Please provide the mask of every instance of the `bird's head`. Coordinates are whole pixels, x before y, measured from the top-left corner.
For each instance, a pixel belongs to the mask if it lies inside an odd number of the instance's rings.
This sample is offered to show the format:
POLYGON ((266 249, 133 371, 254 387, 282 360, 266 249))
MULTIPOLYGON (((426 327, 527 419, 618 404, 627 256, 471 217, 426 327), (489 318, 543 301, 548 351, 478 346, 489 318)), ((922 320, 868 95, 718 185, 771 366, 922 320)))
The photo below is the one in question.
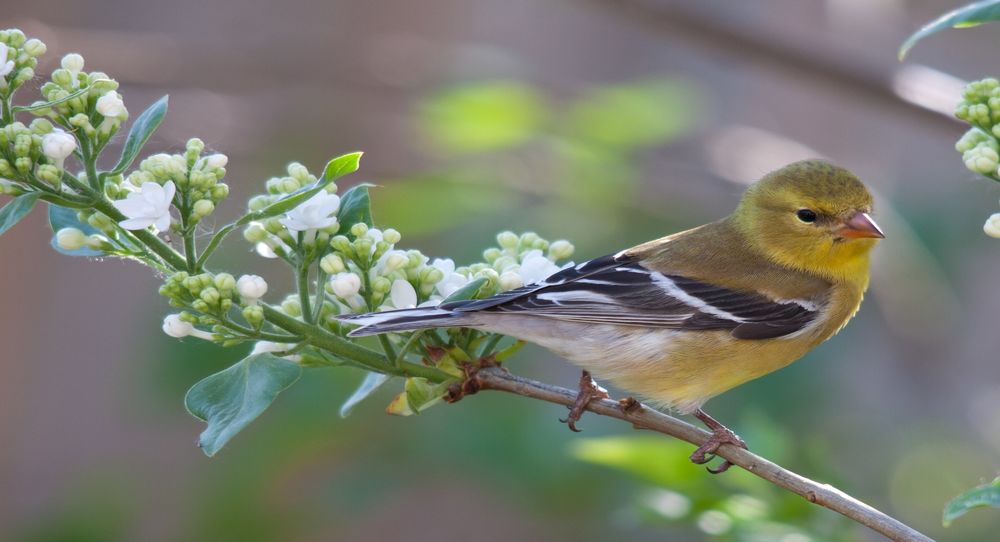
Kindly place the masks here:
POLYGON ((768 174, 746 191, 734 215, 734 219, 751 244, 779 263, 820 274, 832 279, 842 279, 867 275, 869 252, 884 235, 871 217, 873 199, 865 185, 850 171, 821 160, 808 160, 794 163, 768 174))

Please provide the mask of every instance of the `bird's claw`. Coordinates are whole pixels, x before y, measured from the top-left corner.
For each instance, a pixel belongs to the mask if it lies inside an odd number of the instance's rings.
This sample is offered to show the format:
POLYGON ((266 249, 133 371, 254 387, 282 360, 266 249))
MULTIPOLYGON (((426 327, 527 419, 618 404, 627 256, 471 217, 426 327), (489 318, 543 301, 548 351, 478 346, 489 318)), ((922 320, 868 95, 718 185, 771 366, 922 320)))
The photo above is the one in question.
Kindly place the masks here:
MULTIPOLYGON (((705 464, 714 459, 719 448, 726 443, 740 448, 747 449, 746 443, 736 434, 703 411, 698 410, 694 415, 706 425, 712 432, 708 439, 691 454, 690 459, 694 464, 705 464)), ((709 473, 716 474, 723 473, 733 465, 726 459, 716 467, 706 467, 709 473)))
POLYGON ((588 371, 583 371, 581 376, 578 393, 576 399, 571 407, 568 416, 564 419, 560 419, 561 423, 566 423, 570 430, 577 432, 582 431, 576 427, 576 422, 579 421, 590 402, 595 399, 604 399, 609 398, 608 392, 603 388, 596 384, 588 371))

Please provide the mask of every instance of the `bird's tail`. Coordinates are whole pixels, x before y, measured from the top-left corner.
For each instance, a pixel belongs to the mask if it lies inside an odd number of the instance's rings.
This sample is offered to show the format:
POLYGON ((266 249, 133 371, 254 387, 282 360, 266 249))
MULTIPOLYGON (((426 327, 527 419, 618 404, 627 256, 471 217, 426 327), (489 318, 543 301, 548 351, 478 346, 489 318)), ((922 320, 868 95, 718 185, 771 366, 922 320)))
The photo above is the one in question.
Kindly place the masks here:
POLYGON ((457 327, 474 325, 472 314, 433 307, 423 308, 405 309, 363 314, 338 316, 338 320, 362 326, 349 332, 348 337, 356 337, 374 335, 390 332, 400 332, 442 327, 457 327))

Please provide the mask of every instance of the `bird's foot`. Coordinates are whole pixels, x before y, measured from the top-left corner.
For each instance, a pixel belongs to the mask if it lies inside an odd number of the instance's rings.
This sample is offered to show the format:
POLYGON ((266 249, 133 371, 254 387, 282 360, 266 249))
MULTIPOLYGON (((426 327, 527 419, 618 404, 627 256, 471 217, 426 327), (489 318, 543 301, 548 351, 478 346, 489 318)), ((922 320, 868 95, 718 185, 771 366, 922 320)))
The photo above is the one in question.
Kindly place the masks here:
POLYGON ((567 425, 573 432, 581 432, 575 425, 582 416, 591 400, 609 398, 608 391, 598 385, 591 377, 589 371, 583 371, 580 380, 578 394, 574 403, 570 408, 570 412, 566 419, 559 420, 567 425))
MULTIPOLYGON (((746 443, 732 431, 699 408, 693 415, 704 423, 712 432, 709 438, 691 454, 690 459, 694 464, 705 464, 712 460, 718 450, 722 445, 727 444, 747 449, 746 443)), ((711 474, 719 474, 729 469, 733 464, 726 460, 716 467, 706 467, 711 474)))

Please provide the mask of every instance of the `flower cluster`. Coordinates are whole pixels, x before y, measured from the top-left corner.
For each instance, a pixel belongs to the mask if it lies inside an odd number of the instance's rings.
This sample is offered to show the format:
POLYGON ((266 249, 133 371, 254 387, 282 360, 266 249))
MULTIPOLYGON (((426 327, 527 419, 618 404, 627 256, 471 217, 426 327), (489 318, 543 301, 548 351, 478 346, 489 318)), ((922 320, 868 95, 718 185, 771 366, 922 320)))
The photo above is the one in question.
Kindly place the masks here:
MULTIPOLYGON (((258 254, 267 258, 281 257, 287 260, 293 256, 293 247, 313 247, 327 244, 331 236, 341 229, 337 217, 340 206, 340 198, 337 194, 337 185, 331 182, 320 191, 282 216, 273 216, 264 220, 251 222, 244 230, 244 238, 255 245, 258 254)), ((274 177, 266 181, 267 193, 252 197, 248 203, 249 212, 258 212, 300 190, 317 182, 317 178, 302 164, 294 162, 287 166, 287 176, 274 177)))
POLYGON ((46 45, 38 39, 28 39, 22 31, 17 29, 0 30, 0 95, 8 96, 21 85, 34 77, 38 61, 37 58, 46 52, 46 45))
POLYGON ((72 131, 85 138, 94 145, 95 150, 102 148, 128 118, 128 111, 121 96, 117 91, 119 84, 103 72, 84 72, 84 59, 80 54, 72 53, 62 57, 60 68, 53 71, 50 80, 41 86, 41 93, 44 100, 35 103, 34 114, 47 117, 67 131, 72 131))
MULTIPOLYGON (((955 144, 955 149, 962 154, 963 162, 968 169, 996 181, 1000 181, 1000 82, 993 77, 969 83, 964 91, 962 99, 955 112, 956 117, 968 123, 972 126, 955 144)), ((993 213, 986 222, 983 228, 985 233, 991 236, 1000 238, 1000 213, 993 213)))
POLYGON ((61 191, 63 162, 76 148, 76 141, 70 134, 53 128, 51 123, 43 119, 37 119, 27 126, 20 122, 14 122, 0 128, 0 193, 13 196, 22 194, 40 186, 56 191, 61 191))

